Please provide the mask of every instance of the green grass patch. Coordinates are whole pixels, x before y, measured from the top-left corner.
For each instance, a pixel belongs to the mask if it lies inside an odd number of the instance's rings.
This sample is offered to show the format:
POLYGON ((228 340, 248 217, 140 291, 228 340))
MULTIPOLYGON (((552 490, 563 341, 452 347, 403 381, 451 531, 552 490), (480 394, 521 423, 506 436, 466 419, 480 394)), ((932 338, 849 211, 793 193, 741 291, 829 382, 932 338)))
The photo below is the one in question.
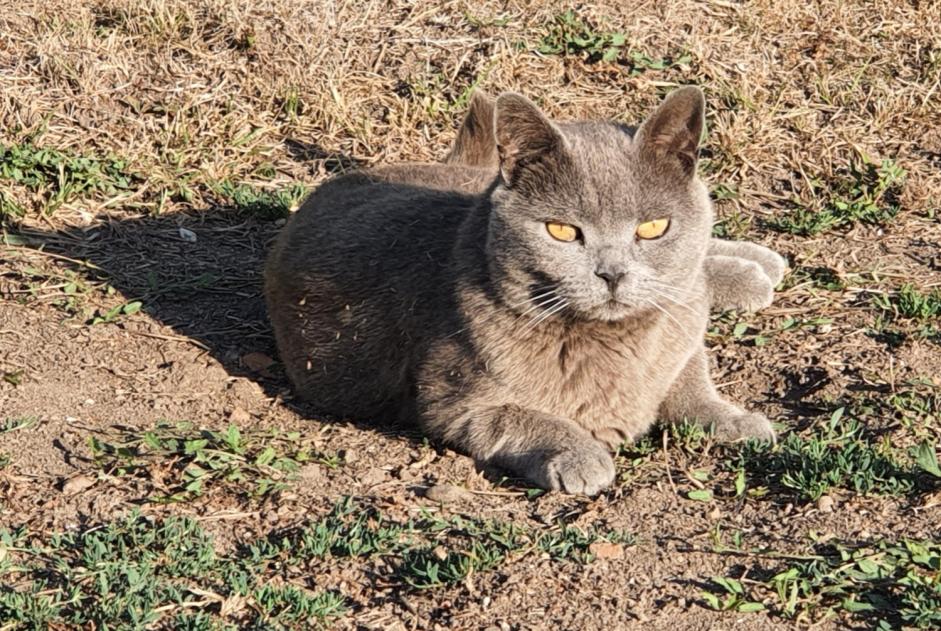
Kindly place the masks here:
POLYGON ((709 607, 716 609, 731 609, 739 611, 759 611, 767 609, 772 615, 811 624, 838 617, 848 622, 886 631, 903 627, 934 629, 941 627, 941 542, 901 540, 896 542, 880 542, 868 544, 819 546, 814 554, 787 564, 768 580, 750 580, 748 589, 740 580, 724 577, 714 577, 712 591, 700 594, 709 607))
POLYGON ((224 487, 244 490, 251 498, 259 498, 285 487, 303 465, 313 463, 335 468, 340 462, 337 456, 318 452, 297 432, 242 432, 234 423, 221 431, 196 428, 188 423, 164 423, 146 431, 125 431, 113 438, 91 438, 89 442, 96 464, 105 474, 113 476, 132 476, 149 480, 156 493, 148 499, 155 502, 173 502, 184 501, 203 494, 210 487, 224 487))
POLYGON ((318 626, 345 612, 343 598, 336 593, 311 591, 294 585, 273 584, 264 572, 270 568, 255 563, 245 552, 225 557, 216 554, 212 540, 193 519, 174 517, 155 521, 137 514, 96 529, 38 538, 21 531, 0 531, 0 618, 8 629, 59 628, 136 629, 162 625, 168 628, 210 629, 226 623, 242 628, 270 629, 318 626))
POLYGON ((874 297, 872 301, 873 305, 893 318, 902 318, 923 321, 933 320, 941 316, 941 290, 935 289, 928 292, 921 292, 910 284, 905 284, 896 291, 889 294, 881 294, 874 297))
POLYGON ((677 65, 688 64, 691 60, 691 56, 684 54, 675 59, 667 58, 653 58, 642 52, 629 49, 626 35, 621 32, 599 30, 578 16, 574 10, 569 10, 558 15, 546 25, 546 30, 536 46, 536 51, 545 55, 561 55, 583 57, 588 63, 603 62, 623 62, 630 65, 632 74, 639 74, 648 70, 661 70, 677 65))
MULTIPOLYGON (((42 211, 48 215, 64 203, 76 198, 114 195, 121 191, 131 189, 136 177, 129 171, 127 162, 112 156, 101 157, 86 155, 35 146, 31 141, 14 145, 0 145, 0 179, 23 187, 39 194, 42 199, 42 211)), ((0 216, 20 216, 25 213, 23 207, 5 195, 0 195, 0 216)))
POLYGON ((898 164, 887 158, 878 165, 867 161, 852 164, 845 175, 831 181, 813 179, 810 183, 810 191, 816 203, 812 205, 797 203, 795 209, 783 216, 770 220, 768 226, 779 231, 804 236, 816 235, 833 229, 849 227, 858 223, 883 225, 892 220, 898 213, 900 208, 899 197, 906 173, 898 164))
POLYGON ((233 183, 229 179, 209 185, 210 190, 220 198, 222 204, 234 207, 237 212, 266 220, 272 220, 288 217, 292 211, 297 209, 309 191, 303 184, 295 183, 281 188, 269 190, 243 183, 233 183))
POLYGON ((512 557, 521 557, 537 551, 558 562, 569 561, 584 564, 592 562, 595 558, 590 546, 598 542, 633 546, 635 539, 628 533, 609 532, 603 533, 593 528, 583 529, 562 523, 543 533, 511 523, 455 516, 449 519, 441 519, 427 514, 412 525, 412 529, 432 535, 433 541, 423 546, 406 550, 403 554, 398 573, 400 578, 414 589, 426 589, 442 587, 459 583, 471 575, 490 571, 502 565, 512 557))
POLYGON ((878 442, 871 438, 858 420, 844 415, 844 407, 834 412, 828 421, 803 434, 792 432, 783 437, 776 445, 761 443, 748 443, 740 449, 738 467, 767 486, 783 488, 793 493, 800 499, 813 501, 836 488, 861 494, 892 495, 910 494, 920 489, 922 478, 934 479, 936 484, 941 478, 934 473, 937 467, 937 444, 925 442, 912 451, 895 450, 888 440, 878 442))

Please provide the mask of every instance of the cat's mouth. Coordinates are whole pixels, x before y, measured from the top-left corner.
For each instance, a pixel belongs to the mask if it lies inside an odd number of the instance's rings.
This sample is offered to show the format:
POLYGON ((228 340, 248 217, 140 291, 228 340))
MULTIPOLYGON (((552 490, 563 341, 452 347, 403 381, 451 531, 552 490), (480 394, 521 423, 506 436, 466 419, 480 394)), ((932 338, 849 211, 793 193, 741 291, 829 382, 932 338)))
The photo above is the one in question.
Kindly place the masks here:
POLYGON ((595 319, 611 322, 621 320, 636 312, 637 308, 635 305, 620 301, 612 296, 605 301, 597 305, 593 310, 592 317, 595 319))

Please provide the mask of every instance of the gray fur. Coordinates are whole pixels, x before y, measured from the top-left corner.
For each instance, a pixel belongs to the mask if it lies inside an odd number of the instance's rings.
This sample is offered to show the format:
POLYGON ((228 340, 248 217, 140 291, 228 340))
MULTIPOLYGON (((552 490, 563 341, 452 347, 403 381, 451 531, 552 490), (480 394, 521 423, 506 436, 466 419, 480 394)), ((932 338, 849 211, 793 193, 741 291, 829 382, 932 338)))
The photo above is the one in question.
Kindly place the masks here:
MULTIPOLYGON (((774 251, 755 243, 729 241, 711 238, 704 267, 711 308, 718 310, 735 309, 754 311, 771 305, 774 289, 782 279, 786 268, 785 260, 774 251)), ((494 99, 481 90, 476 90, 473 94, 466 114, 453 146, 445 160, 448 164, 472 166, 496 171, 499 165, 493 125, 494 99)))
POLYGON ((340 176, 315 190, 279 236, 266 267, 266 297, 282 360, 298 394, 332 415, 369 418, 397 415, 417 419, 428 433, 486 463, 497 464, 546 488, 593 495, 612 482, 615 472, 609 449, 645 434, 658 418, 671 423, 686 418, 714 427, 719 439, 774 438, 769 420, 720 399, 709 378, 703 336, 709 315, 704 263, 710 242, 712 211, 706 188, 695 175, 696 146, 703 121, 704 101, 700 90, 689 87, 674 91, 634 135, 608 123, 552 123, 522 95, 504 94, 496 101, 494 117, 501 176, 486 168, 448 165, 408 165, 340 176), (585 239, 569 243, 554 241, 544 227, 549 220, 579 225, 585 239), (638 240, 633 234, 638 223, 670 216, 671 228, 658 240, 638 240), (624 276, 613 286, 598 276, 608 269, 624 276))

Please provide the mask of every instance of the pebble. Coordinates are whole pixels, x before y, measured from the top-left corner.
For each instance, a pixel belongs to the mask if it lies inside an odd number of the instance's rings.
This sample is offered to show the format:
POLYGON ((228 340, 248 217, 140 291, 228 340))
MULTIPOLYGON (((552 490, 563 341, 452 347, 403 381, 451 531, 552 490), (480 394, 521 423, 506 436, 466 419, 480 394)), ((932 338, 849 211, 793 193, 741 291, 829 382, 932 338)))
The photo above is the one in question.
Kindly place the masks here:
POLYGON ((79 474, 64 481, 62 485, 62 492, 66 495, 73 495, 83 491, 93 486, 97 480, 91 476, 83 474, 79 474))
POLYGON ((833 498, 827 495, 822 495, 817 501, 817 507, 820 512, 825 513, 829 513, 833 512, 834 508, 834 502, 833 498))
POLYGON ((461 501, 468 501, 472 498, 472 494, 465 489, 457 486, 446 484, 440 484, 428 488, 425 492, 425 497, 433 501, 441 503, 449 503, 461 501))

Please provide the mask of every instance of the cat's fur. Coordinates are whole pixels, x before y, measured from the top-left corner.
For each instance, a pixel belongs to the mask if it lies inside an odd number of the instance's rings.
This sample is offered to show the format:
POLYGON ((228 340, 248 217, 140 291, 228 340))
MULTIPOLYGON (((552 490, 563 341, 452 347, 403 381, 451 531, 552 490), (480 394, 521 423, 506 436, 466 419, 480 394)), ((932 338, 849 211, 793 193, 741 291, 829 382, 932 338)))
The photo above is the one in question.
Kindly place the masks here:
POLYGON ((429 433, 484 462, 499 465, 546 488, 594 494, 612 482, 615 471, 609 449, 644 435, 658 418, 671 422, 687 418, 712 427, 721 440, 775 437, 768 419, 722 400, 710 380, 703 340, 708 314, 703 265, 710 238, 712 211, 705 186, 696 178, 695 165, 704 112, 702 92, 689 86, 673 92, 635 134, 607 123, 551 123, 531 102, 516 94, 502 94, 495 103, 495 136, 500 152, 499 175, 479 194, 481 182, 494 176, 489 169, 443 165, 405 166, 339 176, 313 192, 279 236, 266 267, 266 298, 282 360, 298 394, 327 414, 371 418, 395 413, 418 420, 429 433), (661 239, 637 242, 633 233, 638 222, 669 216, 673 224, 661 239), (581 226, 584 242, 561 243, 550 238, 544 222, 554 220, 581 226), (602 275, 621 278, 619 284, 604 280, 602 275))
MULTIPOLYGON (((719 310, 735 309, 754 311, 768 306, 772 303, 774 287, 782 280, 786 267, 784 259, 774 251, 755 243, 711 238, 704 263, 707 290, 712 308, 719 310)), ((451 149, 444 161, 448 164, 478 167, 489 169, 495 173, 499 166, 499 160, 494 133, 494 99, 478 88, 472 93, 468 110, 451 149)))

